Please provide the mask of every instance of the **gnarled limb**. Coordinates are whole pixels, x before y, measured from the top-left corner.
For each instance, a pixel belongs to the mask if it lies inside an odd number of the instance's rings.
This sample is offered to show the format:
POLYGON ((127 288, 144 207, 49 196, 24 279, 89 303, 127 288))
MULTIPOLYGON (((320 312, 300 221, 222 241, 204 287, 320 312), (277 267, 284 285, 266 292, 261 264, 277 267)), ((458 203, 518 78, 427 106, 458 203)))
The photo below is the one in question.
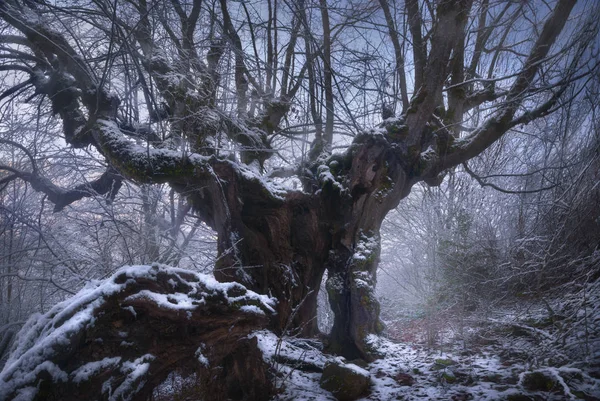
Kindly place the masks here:
MULTIPOLYGON (((458 0, 456 1, 441 1, 437 8, 437 19, 433 34, 431 51, 428 56, 427 65, 423 77, 424 81, 419 90, 418 94, 413 100, 409 109, 406 113, 406 124, 408 128, 408 136, 406 142, 409 148, 421 143, 423 136, 423 130, 430 119, 439 102, 447 75, 448 66, 451 53, 456 46, 459 40, 463 39, 463 31, 473 0, 458 0)), ((408 155, 409 159, 415 155, 408 155)))
POLYGON ((389 5, 387 0, 380 0, 379 3, 383 11, 391 40, 394 48, 395 60, 396 64, 395 71, 400 82, 400 91, 403 111, 409 108, 409 103, 405 69, 405 62, 402 47, 399 38, 399 34, 396 28, 396 24, 391 13, 389 5))
POLYGON ((22 171, 8 166, 4 166, 0 165, 0 170, 6 170, 13 173, 14 179, 19 178, 30 183, 34 190, 44 193, 54 205, 54 211, 57 212, 61 210, 65 207, 83 198, 99 195, 106 195, 108 201, 112 202, 117 194, 122 184, 122 178, 117 171, 109 167, 99 178, 79 185, 70 189, 65 189, 54 184, 47 178, 40 175, 37 171, 31 172, 22 171))

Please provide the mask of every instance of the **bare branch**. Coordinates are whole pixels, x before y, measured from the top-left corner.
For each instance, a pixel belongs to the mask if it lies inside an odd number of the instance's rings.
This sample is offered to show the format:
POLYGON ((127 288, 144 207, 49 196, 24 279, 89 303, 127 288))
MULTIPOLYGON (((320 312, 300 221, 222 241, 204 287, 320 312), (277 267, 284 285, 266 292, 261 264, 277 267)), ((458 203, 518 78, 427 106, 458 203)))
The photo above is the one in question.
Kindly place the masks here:
MULTIPOLYGON (((527 90, 541 66, 540 62, 546 58, 551 47, 562 30, 576 1, 572 0, 560 0, 552 13, 545 23, 541 33, 533 47, 523 69, 518 75, 513 85, 506 96, 506 103, 494 116, 490 118, 478 129, 454 147, 447 155, 443 156, 438 171, 454 166, 478 155, 486 149, 503 135, 513 125, 512 120, 517 109, 521 103, 523 93, 527 90)), ((541 113, 549 106, 542 106, 541 113)))
POLYGON ((404 57, 403 56, 402 48, 399 41, 399 35, 397 31, 395 22, 393 19, 387 0, 380 0, 379 2, 385 16, 388 29, 391 40, 394 47, 396 66, 395 70, 400 81, 400 90, 403 110, 407 110, 409 106, 404 57))
POLYGON ((423 85, 424 81, 425 68, 427 59, 427 52, 425 43, 423 40, 421 30, 423 25, 421 15, 418 4, 418 0, 406 0, 405 3, 409 26, 413 42, 413 58, 415 66, 415 79, 414 92, 413 96, 417 93, 423 85))
POLYGON ((543 192, 557 187, 558 184, 551 185, 549 186, 531 190, 510 190, 502 188, 492 183, 487 182, 481 177, 475 173, 468 167, 467 162, 463 162, 462 165, 465 171, 473 178, 483 187, 489 187, 500 192, 508 194, 527 194, 543 192))
POLYGON ((5 170, 13 172, 13 176, 21 179, 31 184, 32 188, 47 195, 49 200, 55 205, 54 210, 56 212, 61 211, 65 207, 85 197, 89 197, 99 195, 106 195, 109 202, 113 200, 117 194, 122 184, 122 178, 114 169, 108 168, 99 178, 77 186, 71 189, 64 189, 54 184, 48 179, 37 172, 27 172, 8 166, 0 166, 0 170, 5 170))

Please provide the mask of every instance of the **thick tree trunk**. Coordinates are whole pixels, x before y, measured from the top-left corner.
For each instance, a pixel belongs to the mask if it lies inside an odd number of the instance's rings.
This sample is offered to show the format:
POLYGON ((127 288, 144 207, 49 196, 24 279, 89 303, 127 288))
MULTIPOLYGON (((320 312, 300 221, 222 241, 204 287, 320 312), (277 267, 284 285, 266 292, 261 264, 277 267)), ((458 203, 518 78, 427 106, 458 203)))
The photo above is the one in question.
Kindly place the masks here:
POLYGON ((370 361, 374 356, 366 342, 368 334, 377 334, 382 331, 383 326, 379 319, 379 305, 374 293, 379 253, 379 236, 368 237, 364 236, 362 241, 357 244, 357 251, 353 254, 344 248, 335 252, 336 258, 331 261, 327 283, 327 291, 331 307, 334 313, 334 324, 329 337, 329 350, 334 353, 342 355, 349 359, 361 358, 370 361))
POLYGON ((270 328, 279 334, 289 334, 305 336, 313 336, 318 332, 316 316, 317 297, 325 266, 331 241, 331 236, 320 212, 322 210, 319 199, 298 193, 287 196, 284 202, 270 204, 249 201, 249 196, 239 208, 229 208, 230 214, 229 224, 221 226, 218 232, 218 244, 219 258, 215 268, 215 277, 222 282, 237 281, 256 292, 271 295, 278 299, 277 313, 272 319, 270 328))
POLYGON ((415 180, 410 180, 403 164, 403 156, 381 135, 364 134, 356 139, 354 148, 345 154, 330 159, 327 164, 313 167, 318 180, 310 185, 320 185, 319 191, 289 193, 282 199, 253 195, 256 188, 240 186, 233 175, 227 177, 225 171, 217 171, 221 181, 228 184, 213 190, 222 192, 227 207, 211 209, 216 216, 213 224, 218 232, 219 259, 215 269, 216 278, 221 281, 237 281, 256 292, 271 295, 278 299, 277 314, 272 319, 270 328, 280 334, 294 334, 312 336, 318 332, 316 316, 317 296, 324 271, 328 271, 327 290, 335 317, 329 343, 330 351, 352 358, 374 359, 365 340, 369 334, 382 332, 382 325, 379 319, 379 305, 375 297, 376 272, 380 253, 379 230, 385 215, 407 194, 415 180))
POLYGON ((375 296, 376 274, 380 252, 380 238, 379 233, 382 222, 389 210, 397 206, 398 202, 407 195, 415 181, 409 178, 402 154, 393 148, 383 136, 366 134, 355 139, 356 147, 346 155, 348 170, 338 175, 345 178, 347 186, 346 192, 339 195, 343 201, 338 203, 338 229, 335 233, 332 249, 329 253, 327 289, 331 306, 335 315, 334 324, 328 345, 332 352, 338 353, 352 359, 357 358, 371 360, 375 357, 369 348, 367 341, 367 335, 381 333, 383 326, 379 319, 379 304, 375 296))

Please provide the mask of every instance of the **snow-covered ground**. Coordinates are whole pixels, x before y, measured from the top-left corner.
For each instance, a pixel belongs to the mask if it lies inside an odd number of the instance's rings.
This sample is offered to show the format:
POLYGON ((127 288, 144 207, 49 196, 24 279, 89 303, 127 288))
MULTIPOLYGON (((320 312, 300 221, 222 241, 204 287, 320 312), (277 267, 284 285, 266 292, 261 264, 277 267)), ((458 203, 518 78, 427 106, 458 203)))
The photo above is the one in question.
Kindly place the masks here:
MULTIPOLYGON (((597 371, 589 371, 580 363, 573 363, 560 366, 539 364, 534 365, 526 358, 522 348, 527 346, 526 341, 502 344, 495 341, 493 345, 476 347, 477 351, 464 350, 457 347, 444 352, 429 349, 421 345, 396 343, 382 337, 370 336, 371 344, 383 357, 363 366, 370 373, 371 383, 369 394, 360 400, 480 400, 484 401, 571 400, 600 400, 600 378, 597 371)), ((266 360, 274 367, 277 377, 277 386, 280 392, 274 399, 279 400, 335 400, 332 394, 320 387, 321 372, 326 363, 340 358, 324 354, 318 341, 293 338, 279 338, 272 333, 264 331, 253 334, 257 339, 266 360)))
MULTIPOLYGON (((327 364, 342 365, 369 388, 362 400, 454 400, 508 401, 573 400, 600 401, 600 284, 593 284, 582 297, 565 295, 552 302, 539 303, 522 301, 504 309, 497 308, 492 312, 459 316, 449 311, 426 319, 418 314, 407 314, 394 327, 390 321, 388 333, 400 341, 373 335, 368 338, 369 346, 380 357, 371 363, 360 360, 346 361, 340 357, 324 353, 321 340, 278 336, 267 330, 250 333, 250 337, 255 338, 266 362, 272 367, 277 391, 276 400, 336 400, 332 394, 319 385, 327 364), (432 328, 436 330, 438 341, 431 347, 426 347, 432 328)), ((82 365, 66 371, 55 363, 58 355, 74 353, 70 340, 97 323, 99 307, 121 293, 129 290, 123 302, 142 297, 160 309, 176 313, 183 312, 189 318, 198 306, 206 304, 209 297, 226 305, 237 303, 240 311, 254 315, 272 311, 273 299, 246 290, 239 284, 215 282, 214 277, 160 265, 124 267, 104 282, 90 284, 69 300, 55 305, 47 314, 32 316, 13 346, 13 351, 0 375, 0 399, 34 400, 38 391, 38 373, 43 372, 56 383, 69 381, 78 384, 103 371, 116 371, 126 378, 117 384, 108 379, 101 390, 113 399, 134 399, 139 383, 148 374, 150 363, 161 358, 144 352, 129 360, 120 350, 101 359, 84 360, 82 365), (151 292, 145 287, 135 287, 138 278, 157 284, 151 292), (171 295, 171 288, 179 288, 171 295)), ((181 378, 174 372, 155 392, 156 399, 170 399, 184 390, 197 388, 196 377, 181 378)), ((202 342, 194 346, 194 355, 202 367, 208 366, 210 351, 202 342)), ((136 318, 137 313, 131 305, 123 305, 122 310, 136 318)), ((197 400, 198 392, 192 392, 190 400, 197 400)))

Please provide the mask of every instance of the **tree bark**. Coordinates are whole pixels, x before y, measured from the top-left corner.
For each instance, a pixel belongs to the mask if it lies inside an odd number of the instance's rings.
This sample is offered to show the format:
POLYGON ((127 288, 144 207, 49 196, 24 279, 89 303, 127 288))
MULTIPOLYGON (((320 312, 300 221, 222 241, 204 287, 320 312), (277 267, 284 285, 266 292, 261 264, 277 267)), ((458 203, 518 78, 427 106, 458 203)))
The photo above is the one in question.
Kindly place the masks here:
POLYGON ((279 301, 270 328, 280 334, 298 334, 304 336, 313 336, 318 332, 316 319, 317 295, 324 271, 331 240, 319 200, 299 193, 292 193, 282 202, 265 203, 260 201, 253 201, 249 193, 242 194, 246 202, 239 204, 236 200, 241 195, 231 188, 228 193, 230 218, 224 218, 228 223, 214 226, 218 233, 218 246, 219 258, 215 268, 215 277, 222 282, 236 281, 257 292, 275 296, 279 301))
POLYGON ((321 14, 323 26, 323 56, 325 100, 326 117, 325 126, 323 137, 325 143, 326 151, 330 153, 333 143, 334 113, 333 80, 333 76, 331 56, 331 32, 327 0, 319 0, 321 14))
MULTIPOLYGON (((361 358, 371 361, 374 357, 367 343, 367 335, 374 333, 381 333, 383 326, 379 319, 379 305, 375 296, 376 272, 379 261, 380 247, 380 227, 387 213, 396 206, 401 199, 408 195, 412 186, 416 181, 409 178, 401 164, 402 155, 393 149, 385 137, 366 134, 355 139, 355 148, 346 154, 343 164, 349 167, 336 175, 341 182, 347 182, 347 186, 343 191, 331 184, 331 188, 322 192, 331 202, 331 209, 336 211, 333 228, 334 237, 327 264, 328 274, 327 289, 331 306, 335 316, 329 343, 330 350, 350 358, 361 358)), ((329 165, 335 168, 336 162, 329 165)))
POLYGON ((251 332, 265 327, 272 309, 260 295, 249 292, 241 285, 219 285, 211 278, 180 269, 156 265, 124 268, 96 288, 86 288, 72 298, 55 306, 47 313, 27 323, 4 370, 0 373, 0 399, 60 400, 105 399, 124 399, 147 400, 173 372, 184 381, 189 377, 198 383, 195 396, 207 395, 210 400, 268 400, 273 393, 271 373, 256 345, 256 339, 246 338, 251 332))
POLYGON ((369 333, 380 333, 383 327, 379 319, 379 306, 374 293, 380 248, 379 232, 381 224, 387 213, 406 195, 419 178, 408 176, 402 164, 403 157, 384 136, 365 134, 355 139, 353 149, 345 154, 332 157, 326 165, 313 166, 317 180, 311 183, 320 188, 312 193, 290 192, 283 199, 260 196, 261 187, 248 185, 237 177, 234 169, 226 169, 227 165, 214 165, 215 173, 220 177, 219 184, 211 184, 205 193, 222 193, 222 197, 195 199, 195 205, 213 204, 211 210, 198 210, 212 216, 211 225, 217 230, 219 257, 214 275, 221 281, 237 281, 253 291, 274 295, 279 301, 270 328, 279 334, 298 334, 311 337, 317 333, 316 300, 323 273, 328 270, 327 289, 335 316, 334 325, 329 342, 331 350, 349 358, 374 359, 365 340, 369 333))

